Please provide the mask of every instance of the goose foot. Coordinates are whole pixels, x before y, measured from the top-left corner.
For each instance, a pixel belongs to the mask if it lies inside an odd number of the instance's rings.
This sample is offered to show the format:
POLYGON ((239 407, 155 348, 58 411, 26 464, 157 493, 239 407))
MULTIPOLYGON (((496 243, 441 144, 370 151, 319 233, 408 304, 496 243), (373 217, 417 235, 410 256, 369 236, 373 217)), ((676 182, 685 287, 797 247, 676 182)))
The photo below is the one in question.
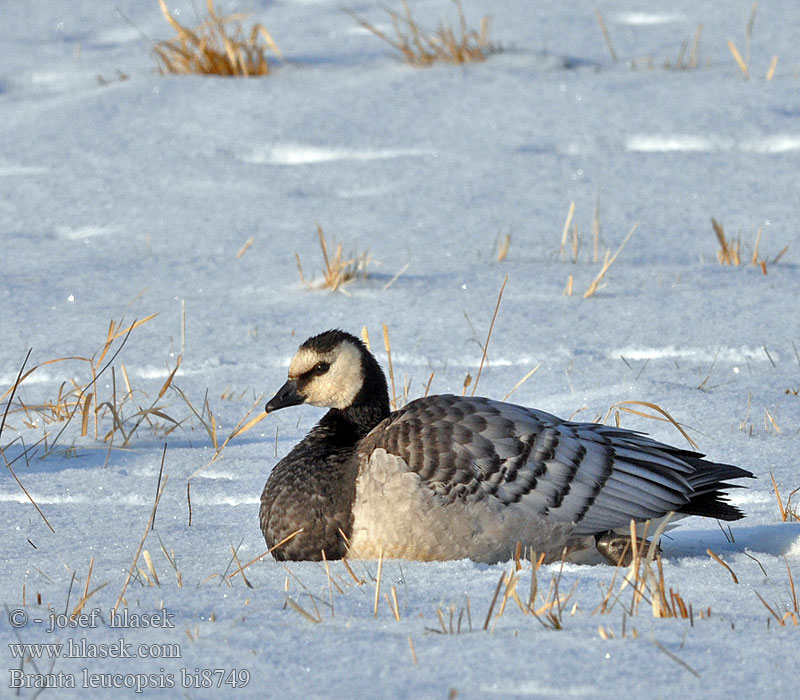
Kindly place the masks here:
MULTIPOLYGON (((630 536, 623 535, 610 531, 595 535, 596 549, 607 562, 615 566, 622 566, 626 567, 630 565, 632 560, 632 540, 630 536)), ((637 551, 645 555, 651 545, 651 541, 637 538, 637 551)), ((662 549, 656 544, 655 554, 660 554, 662 549)))

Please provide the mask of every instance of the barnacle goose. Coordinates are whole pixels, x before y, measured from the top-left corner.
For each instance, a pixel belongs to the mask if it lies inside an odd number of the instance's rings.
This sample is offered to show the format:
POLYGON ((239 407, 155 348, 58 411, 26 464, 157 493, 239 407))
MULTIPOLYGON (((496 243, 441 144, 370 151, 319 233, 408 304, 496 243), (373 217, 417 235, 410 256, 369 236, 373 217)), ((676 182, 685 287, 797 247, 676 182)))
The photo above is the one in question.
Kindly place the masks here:
POLYGON ((390 413, 386 379, 377 361, 357 337, 339 330, 330 330, 305 340, 291 361, 287 381, 266 405, 267 413, 303 403, 330 409, 313 429, 273 468, 261 496, 260 525, 268 546, 278 560, 331 559, 349 556, 437 560, 466 558, 489 563, 510 559, 518 543, 529 551, 544 552, 548 560, 590 552, 616 564, 629 541, 630 520, 658 519, 670 512, 732 520, 744 517, 740 510, 726 501, 723 489, 735 487, 726 480, 754 476, 746 469, 704 460, 702 454, 662 444, 638 432, 597 424, 566 421, 544 412, 485 398, 447 395, 427 396, 390 413))

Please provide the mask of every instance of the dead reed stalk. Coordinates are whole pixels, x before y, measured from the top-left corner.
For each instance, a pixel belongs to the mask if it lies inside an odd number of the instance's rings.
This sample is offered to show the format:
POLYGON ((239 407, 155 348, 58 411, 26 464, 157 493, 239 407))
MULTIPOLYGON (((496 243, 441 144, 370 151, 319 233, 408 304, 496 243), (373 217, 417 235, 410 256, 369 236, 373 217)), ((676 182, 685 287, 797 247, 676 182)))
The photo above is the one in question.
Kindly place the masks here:
POLYGON ((784 504, 776 481, 774 475, 770 472, 773 488, 775 493, 782 522, 793 521, 800 521, 800 512, 796 508, 792 506, 792 498, 800 491, 800 487, 792 490, 784 504))
POLYGON ((610 406, 602 422, 606 423, 611 414, 614 413, 616 426, 619 427, 620 423, 619 411, 623 411, 649 419, 654 420, 668 422, 676 428, 693 449, 697 450, 698 446, 679 423, 664 409, 655 403, 635 400, 625 400, 610 406), (630 406, 639 406, 651 409, 660 415, 656 415, 632 408, 630 406))
POLYGON ((483 347, 483 351, 481 360, 475 381, 473 387, 471 395, 474 397, 478 382, 480 378, 487 354, 489 342, 490 341, 494 325, 500 305, 505 287, 508 281, 509 276, 506 275, 500 290, 488 332, 486 342, 483 347))
POLYGON ((584 299, 589 298, 597 292, 605 275, 638 227, 638 222, 634 224, 616 252, 611 256, 607 253, 603 264, 600 271, 589 286, 583 296, 584 299))

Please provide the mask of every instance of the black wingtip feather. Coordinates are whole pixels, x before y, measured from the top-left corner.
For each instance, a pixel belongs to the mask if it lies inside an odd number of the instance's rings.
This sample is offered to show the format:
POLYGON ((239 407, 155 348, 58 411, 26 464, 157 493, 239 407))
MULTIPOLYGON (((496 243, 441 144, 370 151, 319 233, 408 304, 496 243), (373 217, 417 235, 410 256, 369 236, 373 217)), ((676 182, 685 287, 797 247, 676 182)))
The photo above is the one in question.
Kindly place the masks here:
POLYGON ((714 518, 726 521, 733 521, 741 519, 745 517, 744 513, 738 508, 732 505, 724 500, 726 493, 716 490, 694 496, 688 503, 679 508, 677 512, 687 515, 695 515, 714 518))
POLYGON ((682 458, 695 468, 695 472, 689 476, 688 480, 694 491, 688 503, 676 511, 688 515, 696 515, 715 518, 720 520, 731 521, 742 519, 745 515, 740 509, 727 502, 725 489, 742 488, 742 485, 725 483, 729 480, 745 478, 756 478, 752 472, 734 465, 712 462, 701 458, 696 452, 693 456, 691 452, 682 458))

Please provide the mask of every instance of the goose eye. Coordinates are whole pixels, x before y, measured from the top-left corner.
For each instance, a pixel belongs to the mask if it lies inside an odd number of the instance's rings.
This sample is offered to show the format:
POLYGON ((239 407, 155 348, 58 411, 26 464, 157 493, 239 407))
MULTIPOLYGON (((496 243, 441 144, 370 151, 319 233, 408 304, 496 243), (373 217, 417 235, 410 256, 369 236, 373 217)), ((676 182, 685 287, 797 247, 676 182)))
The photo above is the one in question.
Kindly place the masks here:
POLYGON ((318 362, 312 370, 312 374, 316 375, 320 375, 326 373, 330 367, 330 364, 326 362, 318 362))

